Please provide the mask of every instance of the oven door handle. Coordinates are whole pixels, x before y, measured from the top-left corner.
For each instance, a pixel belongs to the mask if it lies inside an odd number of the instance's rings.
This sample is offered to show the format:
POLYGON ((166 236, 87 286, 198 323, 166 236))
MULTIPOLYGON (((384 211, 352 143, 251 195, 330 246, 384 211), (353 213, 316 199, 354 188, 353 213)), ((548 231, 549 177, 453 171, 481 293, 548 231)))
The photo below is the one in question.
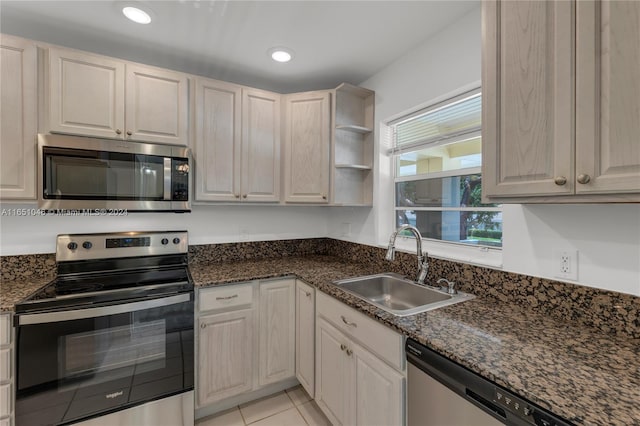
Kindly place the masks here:
POLYGON ((54 312, 27 314, 16 315, 16 326, 25 325, 49 323, 92 318, 132 312, 173 305, 191 301, 191 292, 162 298, 105 306, 54 312))

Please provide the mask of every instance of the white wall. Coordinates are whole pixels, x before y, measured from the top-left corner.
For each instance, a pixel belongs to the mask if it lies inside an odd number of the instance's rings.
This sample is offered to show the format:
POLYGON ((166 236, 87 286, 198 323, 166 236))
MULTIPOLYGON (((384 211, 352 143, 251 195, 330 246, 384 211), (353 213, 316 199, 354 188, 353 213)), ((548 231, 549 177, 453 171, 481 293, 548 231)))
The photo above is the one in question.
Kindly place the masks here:
MULTIPOLYGON (((188 230, 191 244, 219 243, 226 242, 308 238, 325 236, 327 232, 327 217, 326 208, 319 207, 265 206, 224 206, 193 206, 191 214, 157 213, 134 213, 121 217, 95 216, 37 216, 33 217, 4 215, 0 217, 0 255, 7 255, 55 252, 56 234, 151 230, 188 230)), ((26 208, 35 210, 36 205, 13 205, 4 203, 1 209, 26 208)))
MULTIPOLYGON (((610 205, 547 205, 537 206, 509 205, 504 207, 503 219, 504 233, 502 264, 503 270, 554 279, 552 255, 554 248, 578 250, 578 284, 628 293, 640 296, 640 205, 610 205)), ((383 131, 385 121, 465 87, 471 87, 481 79, 481 24, 480 9, 478 7, 360 85, 376 91, 376 118, 383 131)), ((328 233, 333 237, 371 245, 384 245, 393 229, 393 184, 391 175, 392 167, 381 132, 377 133, 376 147, 379 153, 376 166, 380 172, 375 181, 374 209, 332 209, 329 214, 328 233)), ((486 262, 479 256, 473 255, 475 262, 486 262)), ((470 260, 455 254, 448 257, 470 260)), ((487 259, 486 264, 495 264, 494 259, 487 259)), ((438 253, 443 258, 448 256, 445 251, 438 253)))

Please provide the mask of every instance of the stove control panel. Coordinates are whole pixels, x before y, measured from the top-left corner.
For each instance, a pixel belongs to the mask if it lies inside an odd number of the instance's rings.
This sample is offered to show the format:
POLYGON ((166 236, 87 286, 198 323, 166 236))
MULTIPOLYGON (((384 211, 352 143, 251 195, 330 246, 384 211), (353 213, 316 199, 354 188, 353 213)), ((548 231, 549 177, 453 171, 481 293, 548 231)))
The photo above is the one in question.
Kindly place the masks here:
POLYGON ((113 233, 85 234, 73 234, 57 235, 56 262, 96 259, 162 255, 167 254, 186 254, 188 250, 188 234, 186 230, 185 231, 137 232, 113 233))

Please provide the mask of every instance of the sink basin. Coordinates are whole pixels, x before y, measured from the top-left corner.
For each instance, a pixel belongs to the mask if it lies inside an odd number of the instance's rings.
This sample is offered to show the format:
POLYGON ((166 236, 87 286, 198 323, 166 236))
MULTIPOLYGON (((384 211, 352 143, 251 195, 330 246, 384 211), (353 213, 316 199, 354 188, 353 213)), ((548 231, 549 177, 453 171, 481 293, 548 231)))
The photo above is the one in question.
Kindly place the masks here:
POLYGON ((473 295, 461 292, 451 295, 434 287, 420 285, 396 273, 385 273, 375 275, 356 277, 332 282, 345 291, 382 309, 397 316, 407 316, 473 299, 473 295))

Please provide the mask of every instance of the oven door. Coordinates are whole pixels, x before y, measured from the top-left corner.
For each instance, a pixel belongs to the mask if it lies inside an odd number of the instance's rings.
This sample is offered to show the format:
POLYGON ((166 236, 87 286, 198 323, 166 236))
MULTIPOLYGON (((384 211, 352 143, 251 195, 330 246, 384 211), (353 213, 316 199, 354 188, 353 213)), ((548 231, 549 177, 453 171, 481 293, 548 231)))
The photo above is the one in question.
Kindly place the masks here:
POLYGON ((61 311, 25 314, 17 317, 17 356, 16 421, 19 425, 51 425, 70 423, 138 405, 160 398, 185 392, 193 389, 194 336, 193 331, 193 291, 168 296, 111 305, 61 311))

